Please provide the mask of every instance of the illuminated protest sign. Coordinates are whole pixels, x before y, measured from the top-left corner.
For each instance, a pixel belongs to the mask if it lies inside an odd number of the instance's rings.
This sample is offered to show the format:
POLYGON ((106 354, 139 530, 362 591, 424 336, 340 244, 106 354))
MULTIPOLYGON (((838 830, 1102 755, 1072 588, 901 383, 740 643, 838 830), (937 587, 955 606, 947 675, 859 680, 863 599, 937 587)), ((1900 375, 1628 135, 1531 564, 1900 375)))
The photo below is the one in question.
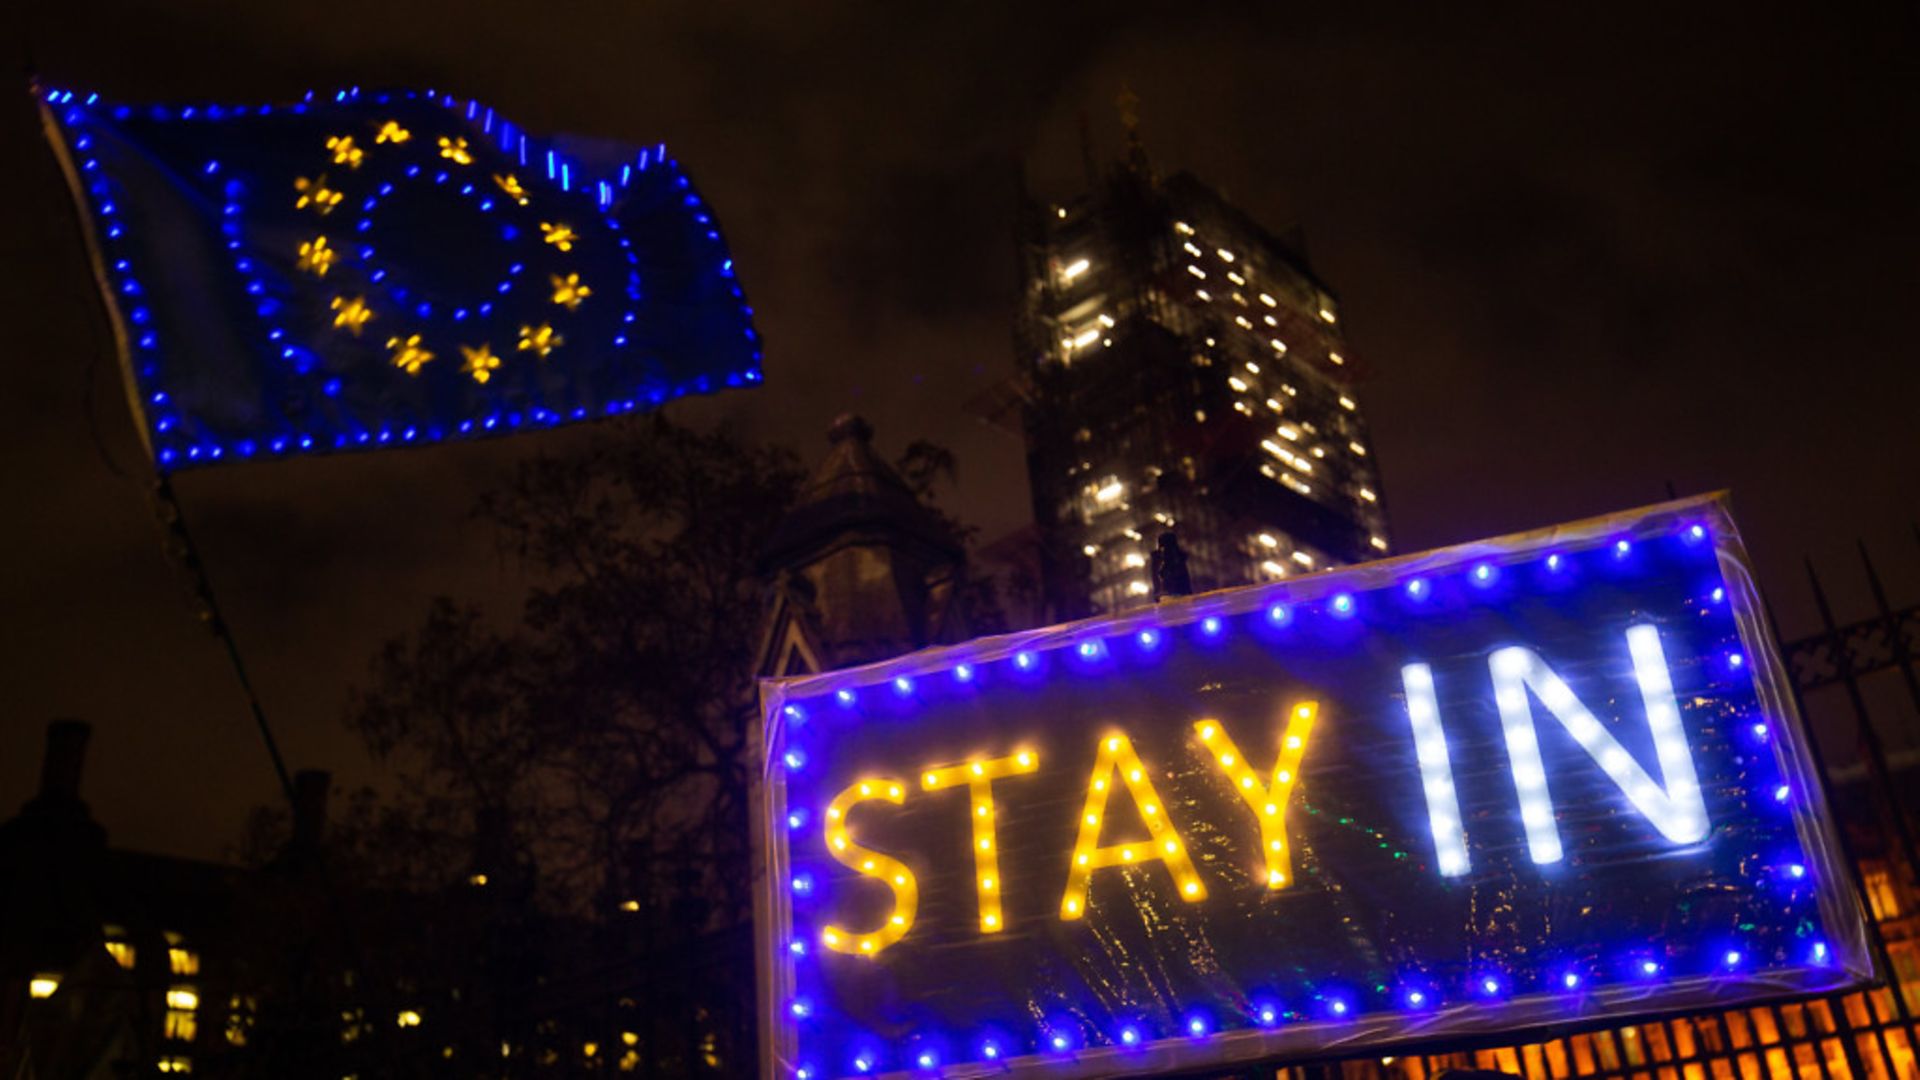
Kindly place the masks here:
POLYGON ((890 1073, 1106 1075, 1307 1056, 1857 987, 1871 976, 1863 921, 1737 534, 1721 500, 1698 499, 1525 535, 1171 602, 1111 617, 927 651, 863 668, 765 683, 761 977, 769 1074, 812 1077, 890 1073))

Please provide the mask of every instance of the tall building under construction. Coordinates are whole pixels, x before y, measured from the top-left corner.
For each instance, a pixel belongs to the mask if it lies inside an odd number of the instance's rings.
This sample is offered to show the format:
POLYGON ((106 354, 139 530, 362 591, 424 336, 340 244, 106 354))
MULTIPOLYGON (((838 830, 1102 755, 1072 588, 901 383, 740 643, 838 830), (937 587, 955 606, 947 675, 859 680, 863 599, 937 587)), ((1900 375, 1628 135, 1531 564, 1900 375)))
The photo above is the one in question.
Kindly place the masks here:
POLYGON ((1336 297, 1310 267, 1300 245, 1276 237, 1187 172, 1158 178, 1132 132, 1126 157, 1082 196, 1060 203, 1027 202, 1020 223, 1024 291, 1017 340, 1027 390, 1024 423, 1047 606, 1055 619, 1115 611, 1150 601, 1150 555, 1159 533, 1173 529, 1183 545, 1195 590, 1267 581, 1379 556, 1391 550, 1380 485, 1336 297))

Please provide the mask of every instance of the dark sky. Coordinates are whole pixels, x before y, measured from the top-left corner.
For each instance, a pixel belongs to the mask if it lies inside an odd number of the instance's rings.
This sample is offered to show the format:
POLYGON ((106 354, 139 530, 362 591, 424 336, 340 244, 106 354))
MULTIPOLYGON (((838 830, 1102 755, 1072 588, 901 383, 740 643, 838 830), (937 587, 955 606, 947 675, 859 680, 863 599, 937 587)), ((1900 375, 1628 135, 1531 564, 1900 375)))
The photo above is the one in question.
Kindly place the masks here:
MULTIPOLYGON (((919 436, 949 444, 962 459, 954 507, 994 537, 1027 519, 1021 448, 957 407, 1011 371, 1012 215, 1018 162, 1038 193, 1068 195, 1079 181, 1078 114, 1087 112, 1103 159, 1118 148, 1112 98, 1124 82, 1142 97, 1145 139, 1162 170, 1191 169, 1274 229, 1300 222, 1372 377, 1364 390, 1398 548, 1412 550, 1657 501, 1669 481, 1684 493, 1727 486, 1789 635, 1813 629, 1800 556, 1829 567, 1845 617, 1866 614, 1852 539, 1863 536, 1885 560, 1897 602, 1920 600, 1920 376, 1912 347, 1920 301, 1920 107, 1910 13, 1813 5, 1410 6, 930 4, 348 3, 21 5, 35 65, 49 82, 131 100, 262 101, 340 85, 430 86, 479 97, 529 128, 669 143, 718 210, 768 343, 766 388, 673 407, 689 423, 728 417, 817 458, 828 420, 849 407, 870 416, 887 451, 919 436)), ((6 570, 0 577, 0 814, 32 793, 44 721, 75 714, 97 726, 85 792, 118 844, 215 857, 236 837, 245 808, 275 798, 272 775, 217 646, 192 620, 179 580, 160 555, 133 439, 69 208, 23 92, 6 107, 0 174, 0 419, 6 570)), ((468 514, 474 498, 519 457, 578 437, 562 431, 485 444, 241 467, 183 476, 176 484, 290 759, 360 783, 375 774, 339 723, 346 694, 379 641, 414 624, 435 592, 503 602, 517 586, 512 567, 468 514)))

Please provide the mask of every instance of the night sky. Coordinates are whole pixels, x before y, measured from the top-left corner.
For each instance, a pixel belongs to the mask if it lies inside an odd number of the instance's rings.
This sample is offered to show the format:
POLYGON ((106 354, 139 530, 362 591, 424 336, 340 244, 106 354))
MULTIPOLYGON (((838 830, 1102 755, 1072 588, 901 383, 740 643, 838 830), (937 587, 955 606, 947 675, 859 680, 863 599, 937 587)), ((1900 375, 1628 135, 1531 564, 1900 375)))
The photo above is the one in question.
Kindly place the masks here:
MULTIPOLYGON (((1140 96, 1146 144, 1161 171, 1193 170, 1270 228, 1304 225, 1314 266, 1341 296, 1399 551, 1482 537, 1726 486, 1789 636, 1816 628, 1799 559, 1810 553, 1832 580, 1843 619, 1869 614, 1853 538, 1875 549, 1897 603, 1920 601, 1920 372, 1911 346, 1920 299, 1920 110, 1911 9, 1768 12, 1751 4, 1339 10, 1347 5, 1049 5, 395 4, 36 5, 15 15, 45 81, 125 100, 266 101, 341 85, 434 87, 484 100, 528 128, 669 144, 717 209, 767 343, 765 388, 671 406, 689 424, 727 419, 818 459, 829 419, 848 408, 868 415, 888 453, 921 436, 951 446, 962 464, 951 506, 993 539, 1028 520, 1021 446, 958 406, 1012 372, 1013 217, 1020 163, 1037 195, 1069 197, 1081 183, 1078 117, 1085 112, 1103 162, 1120 148, 1113 98, 1124 83, 1140 96)), ((137 449, 68 201, 22 85, 6 107, 0 174, 0 432, 5 432, 5 572, 0 575, 0 815, 32 794, 46 719, 70 714, 96 725, 85 792, 116 844, 216 858, 236 839, 246 808, 276 799, 274 778, 218 646, 193 620, 182 581, 161 556, 137 449)), ((579 434, 559 431, 482 444, 245 466, 185 475, 175 484, 290 761, 359 784, 377 775, 340 723, 346 693, 381 640, 412 626, 436 592, 510 606, 520 581, 469 510, 520 456, 568 446, 579 434)), ((1911 706, 1882 684, 1890 730, 1911 706)))

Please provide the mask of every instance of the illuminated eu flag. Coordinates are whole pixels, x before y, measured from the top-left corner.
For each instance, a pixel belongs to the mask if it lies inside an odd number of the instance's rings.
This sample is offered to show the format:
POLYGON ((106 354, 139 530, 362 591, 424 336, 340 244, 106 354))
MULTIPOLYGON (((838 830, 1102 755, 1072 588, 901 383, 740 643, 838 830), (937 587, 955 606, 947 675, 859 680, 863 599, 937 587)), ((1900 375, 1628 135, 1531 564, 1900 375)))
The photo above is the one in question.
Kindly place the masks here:
POLYGON ((66 90, 39 93, 47 132, 82 209, 98 277, 121 343, 130 395, 161 470, 250 458, 421 443, 555 425, 650 408, 676 396, 758 383, 762 349, 713 212, 664 148, 530 137, 485 106, 431 91, 363 94, 356 89, 277 106, 129 106, 66 90))

